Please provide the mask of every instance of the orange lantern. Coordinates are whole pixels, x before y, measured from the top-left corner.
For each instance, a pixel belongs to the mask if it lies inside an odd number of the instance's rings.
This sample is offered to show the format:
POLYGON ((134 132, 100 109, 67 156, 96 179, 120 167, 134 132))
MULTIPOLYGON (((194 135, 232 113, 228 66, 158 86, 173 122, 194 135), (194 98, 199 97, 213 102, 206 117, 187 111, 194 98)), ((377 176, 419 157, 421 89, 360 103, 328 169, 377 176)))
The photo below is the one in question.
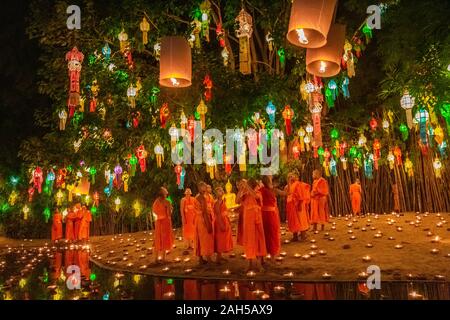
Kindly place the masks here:
POLYGON ((289 105, 286 105, 282 113, 282 115, 285 121, 286 133, 288 136, 291 135, 292 131, 291 119, 292 119, 294 115, 294 111, 291 109, 289 105))
POLYGON ((178 87, 186 87, 191 86, 192 72, 192 64, 191 49, 188 42, 185 38, 178 36, 172 36, 168 37, 164 37, 161 41, 160 60, 160 85, 167 87, 177 88, 178 87))
POLYGON ((320 48, 327 44, 327 37, 334 14, 337 1, 335 0, 294 0, 292 4, 287 37, 288 41, 297 46, 308 48, 320 48))
POLYGON ((326 45, 317 49, 307 49, 306 56, 306 70, 312 74, 321 77, 331 77, 336 75, 341 71, 340 65, 342 54, 345 38, 345 26, 341 24, 332 25, 328 34, 328 41, 326 45))

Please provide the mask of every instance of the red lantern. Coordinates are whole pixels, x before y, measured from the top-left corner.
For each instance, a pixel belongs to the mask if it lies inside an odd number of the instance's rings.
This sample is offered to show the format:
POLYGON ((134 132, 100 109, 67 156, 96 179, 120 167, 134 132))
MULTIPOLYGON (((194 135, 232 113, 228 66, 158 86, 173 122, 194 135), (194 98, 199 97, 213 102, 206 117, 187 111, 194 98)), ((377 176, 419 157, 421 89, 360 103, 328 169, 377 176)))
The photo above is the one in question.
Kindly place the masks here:
POLYGON ((374 156, 374 161, 375 169, 378 170, 378 160, 380 159, 381 155, 380 148, 381 150, 381 144, 379 140, 377 139, 375 139, 373 144, 374 156))
POLYGON ((136 149, 136 157, 138 158, 141 171, 141 172, 145 172, 146 170, 146 159, 148 155, 148 153, 145 149, 145 147, 143 144, 136 149))
POLYGON ((65 178, 67 174, 67 170, 65 168, 63 169, 59 169, 58 172, 56 179, 56 187, 59 188, 64 187, 65 182, 65 178))
POLYGON ((33 184, 35 189, 37 189, 39 194, 42 192, 43 174, 42 170, 40 167, 36 167, 33 171, 32 175, 33 177, 33 184))
POLYGON ((163 130, 166 126, 168 118, 169 120, 170 114, 170 110, 168 104, 169 103, 164 103, 160 109, 160 118, 161 128, 163 128, 163 130))
POLYGON ((181 181, 182 166, 180 165, 176 165, 174 170, 176 174, 177 181, 177 185, 180 185, 181 181))
POLYGON ((292 131, 291 121, 294 115, 294 111, 291 109, 289 105, 286 105, 282 113, 282 115, 285 120, 286 133, 288 136, 291 135, 292 131))
POLYGON ((76 107, 80 102, 80 75, 82 67, 82 63, 84 59, 84 55, 75 47, 67 53, 65 59, 68 63, 69 77, 70 82, 69 91, 68 105, 69 111, 69 117, 73 116, 76 107))
POLYGON ((347 144, 344 140, 341 144, 340 142, 339 151, 341 157, 345 155, 345 149, 347 148, 347 144))
POLYGON ((205 87, 205 93, 204 91, 205 101, 207 102, 211 101, 212 97, 212 92, 213 82, 209 75, 206 75, 204 79, 203 83, 205 87))
POLYGON ((98 207, 99 203, 99 196, 98 192, 95 192, 93 195, 93 202, 94 206, 98 207))
POLYGON ((299 143, 295 143, 292 148, 292 152, 294 156, 295 159, 298 159, 300 154, 300 148, 298 144, 299 143))
POLYGON ((137 128, 139 124, 139 122, 141 118, 141 113, 138 111, 132 113, 133 118, 132 123, 134 128, 137 128))
POLYGON ((372 117, 369 123, 371 129, 374 131, 377 129, 378 125, 378 124, 377 120, 373 117, 372 117))
POLYGON ((232 157, 228 155, 224 155, 225 161, 225 170, 226 174, 230 175, 232 171, 232 167, 231 162, 232 164, 231 158, 232 157))
POLYGON ((402 152, 400 148, 401 147, 396 146, 394 149, 394 154, 396 158, 397 164, 397 165, 401 165, 402 163, 402 152))
POLYGON ((189 132, 191 142, 194 138, 194 132, 195 124, 195 120, 193 116, 194 115, 191 115, 188 120, 187 128, 189 132))
POLYGON ((32 202, 33 197, 35 190, 33 186, 30 186, 29 190, 28 188, 28 194, 29 196, 28 201, 31 202, 32 202))

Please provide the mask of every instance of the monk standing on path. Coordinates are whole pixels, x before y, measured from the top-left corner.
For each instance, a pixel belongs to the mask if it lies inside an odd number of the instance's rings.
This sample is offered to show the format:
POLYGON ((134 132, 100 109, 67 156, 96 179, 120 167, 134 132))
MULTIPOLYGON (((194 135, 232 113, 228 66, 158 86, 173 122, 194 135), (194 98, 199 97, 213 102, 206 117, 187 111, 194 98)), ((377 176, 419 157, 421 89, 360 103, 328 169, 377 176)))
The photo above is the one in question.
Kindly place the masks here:
POLYGON ((62 226, 62 215, 57 208, 53 216, 53 220, 51 236, 53 242, 58 242, 58 240, 62 239, 63 235, 62 226))
POLYGON ((187 245, 187 249, 193 248, 195 228, 194 222, 195 214, 194 201, 196 200, 192 196, 191 188, 187 188, 185 192, 185 197, 181 199, 180 207, 181 211, 182 222, 183 232, 183 237, 187 245))
POLYGON ((317 224, 321 224, 321 229, 323 232, 326 223, 329 221, 328 198, 329 192, 328 182, 322 176, 321 171, 317 169, 313 171, 313 178, 314 180, 311 195, 311 222, 314 226, 312 230, 317 231, 317 224))
POLYGON ((154 202, 152 208, 153 214, 156 216, 155 227, 154 243, 155 259, 156 264, 161 256, 162 263, 163 261, 164 263, 166 255, 166 251, 171 250, 173 245, 174 239, 172 228, 171 213, 172 215, 172 207, 169 201, 166 199, 168 195, 168 191, 162 186, 160 189, 158 198, 154 202), (158 255, 162 252, 162 256, 158 255))
POLYGON ((78 241, 79 239, 79 234, 82 217, 83 216, 81 204, 79 203, 78 202, 75 206, 74 212, 76 213, 76 216, 74 220, 74 235, 75 239, 73 240, 78 241))
POLYGON ((278 210, 276 194, 281 191, 274 188, 272 182, 272 176, 263 176, 262 179, 263 186, 260 190, 262 197, 262 217, 265 239, 267 252, 271 255, 272 259, 279 255, 281 246, 280 223, 279 210, 278 210))
POLYGON ((360 180, 356 178, 355 183, 351 184, 349 189, 353 214, 359 216, 361 212, 361 198, 362 200, 361 194, 362 190, 361 189, 360 180))
POLYGON ((90 228, 90 223, 92 220, 92 216, 90 210, 88 210, 86 206, 82 206, 82 217, 80 225, 79 238, 79 240, 85 241, 89 240, 90 228))
POLYGON ((225 203, 223 196, 224 196, 224 191, 221 187, 217 187, 216 192, 217 200, 215 201, 214 208, 214 223, 215 251, 217 255, 216 262, 220 264, 223 261, 227 261, 222 256, 223 252, 224 253, 230 252, 233 248, 232 233, 230 221, 228 215, 228 210, 225 203))
POLYGON ((66 228, 65 232, 66 240, 72 242, 76 239, 74 231, 74 222, 77 217, 77 213, 71 208, 68 213, 65 219, 66 223, 66 228))
POLYGON ((260 270, 264 270, 262 266, 264 262, 263 259, 267 254, 261 211, 262 198, 260 193, 255 191, 257 185, 256 181, 253 180, 247 183, 247 181, 243 179, 239 185, 239 190, 236 201, 242 205, 243 215, 243 240, 244 251, 246 258, 249 262, 248 271, 252 270, 254 261, 260 260, 260 270))
POLYGON ((200 182, 198 186, 199 192, 195 199, 196 200, 194 205, 196 213, 194 222, 195 226, 195 232, 194 247, 195 255, 199 257, 199 264, 210 263, 214 252, 213 210, 211 205, 210 196, 208 193, 206 183, 200 182))
POLYGON ((300 232, 302 241, 306 239, 306 233, 310 227, 308 219, 307 206, 310 200, 309 185, 299 181, 296 173, 292 172, 288 174, 288 183, 286 193, 287 193, 286 206, 287 222, 289 231, 293 233, 292 241, 298 241, 298 233, 300 232))

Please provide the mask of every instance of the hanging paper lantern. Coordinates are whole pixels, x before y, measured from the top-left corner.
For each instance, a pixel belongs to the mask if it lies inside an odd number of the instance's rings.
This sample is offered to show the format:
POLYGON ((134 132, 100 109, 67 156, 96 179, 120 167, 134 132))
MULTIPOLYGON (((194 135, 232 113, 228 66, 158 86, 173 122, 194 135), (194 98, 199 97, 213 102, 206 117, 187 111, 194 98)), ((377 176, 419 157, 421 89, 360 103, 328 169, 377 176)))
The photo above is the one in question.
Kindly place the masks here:
POLYGON ((421 141, 423 145, 427 145, 427 130, 426 130, 428 119, 429 121, 429 113, 423 108, 421 108, 415 115, 415 119, 418 124, 419 124, 421 141))
POLYGON ((405 124, 401 124, 399 127, 399 130, 401 134, 403 142, 407 140, 409 136, 409 132, 408 128, 405 124))
POLYGON ((134 177, 136 172, 136 166, 138 162, 138 161, 137 157, 133 154, 129 154, 128 157, 129 170, 130 172, 131 177, 134 177))
POLYGON ((141 214, 142 210, 142 206, 140 202, 137 199, 133 204, 133 208, 135 213, 135 217, 137 217, 141 214))
POLYGON ((136 100, 137 90, 133 85, 130 85, 127 90, 127 95, 129 103, 131 107, 131 108, 135 108, 136 104, 136 100))
POLYGON ((32 179, 34 188, 37 190, 38 190, 39 195, 42 191, 43 175, 43 173, 42 169, 38 166, 33 170, 32 175, 32 179))
POLYGON ((400 100, 400 104, 402 108, 406 111, 407 123, 407 124, 410 130, 411 129, 413 125, 412 113, 412 109, 414 105, 415 101, 415 98, 410 95, 408 91, 409 90, 405 90, 403 95, 400 100))
POLYGON ((316 103, 314 105, 310 105, 310 111, 312 115, 312 119, 313 123, 314 131, 313 130, 314 136, 314 148, 316 149, 320 146, 322 146, 322 142, 321 123, 321 115, 322 107, 320 104, 316 103))
POLYGON ((121 189, 122 179, 123 168, 122 168, 119 163, 114 169, 114 181, 113 183, 117 189, 121 189))
POLYGON ((161 42, 160 65, 160 85, 167 87, 177 88, 178 87, 186 87, 191 86, 192 70, 192 64, 191 49, 187 41, 183 37, 175 36, 168 37, 164 37, 161 42))
POLYGON ((384 119, 383 118, 382 124, 383 130, 385 130, 388 134, 389 130, 390 124, 388 120, 384 119))
POLYGON ((337 166, 336 162, 333 157, 330 161, 329 165, 330 169, 330 172, 332 176, 337 176, 337 166))
POLYGON ((335 140, 339 139, 340 133, 339 135, 339 130, 337 128, 333 128, 330 132, 330 135, 331 139, 335 140))
POLYGON ((205 101, 208 102, 212 100, 212 92, 213 82, 210 76, 208 75, 206 75, 203 81, 205 88, 204 97, 205 95, 205 101))
POLYGON ((94 192, 93 197, 93 205, 96 207, 98 207, 99 203, 99 196, 98 192, 94 192))
POLYGON ((273 50, 273 40, 274 40, 269 30, 266 34, 265 39, 267 43, 269 51, 270 52, 274 51, 273 50))
POLYGON ((65 58, 68 63, 68 67, 70 83, 69 90, 68 106, 69 110, 69 117, 73 116, 76 106, 79 105, 80 99, 80 75, 82 67, 82 63, 84 59, 83 53, 79 51, 75 46, 73 49, 66 54, 65 58))
POLYGON ((146 159, 148 155, 148 153, 145 149, 145 147, 144 145, 140 145, 136 150, 136 156, 139 162, 141 172, 145 172, 146 170, 146 159))
POLYGON ((367 139, 363 133, 361 133, 359 138, 358 141, 358 145, 361 147, 365 146, 367 142, 367 139))
POLYGON ((200 116, 201 121, 201 125, 202 129, 205 129, 206 125, 206 121, 205 116, 208 110, 207 106, 204 102, 202 98, 198 106, 197 107, 197 112, 200 116))
POLYGON ((374 131, 377 129, 378 125, 378 121, 373 117, 372 117, 369 123, 371 129, 374 131))
POLYGON ((157 87, 152 87, 151 92, 150 101, 154 107, 155 106, 156 106, 158 95, 160 91, 161 90, 157 87))
POLYGON ((163 167, 162 166, 162 161, 164 161, 164 150, 161 144, 157 144, 154 149, 154 152, 156 156, 157 166, 159 168, 163 167))
POLYGON ((396 146, 395 148, 394 146, 394 151, 393 151, 396 158, 397 164, 397 165, 401 165, 402 163, 402 152, 400 148, 401 147, 396 146))
POLYGON ((142 42, 145 46, 148 42, 148 33, 150 30, 150 25, 147 20, 144 16, 140 24, 140 29, 142 33, 142 42))
POLYGON ((178 130, 175 125, 174 122, 171 127, 169 129, 169 134, 171 138, 171 149, 175 148, 178 140, 179 138, 178 130))
POLYGON ((215 177, 216 166, 216 162, 215 158, 208 158, 206 162, 206 170, 208 174, 209 172, 210 178, 210 179, 214 179, 215 177))
POLYGON ((28 220, 28 215, 30 211, 30 207, 29 209, 28 205, 25 204, 22 209, 23 215, 24 220, 28 220))
POLYGON ((59 129, 60 131, 64 131, 66 126, 67 118, 68 117, 67 112, 63 109, 61 110, 60 110, 58 114, 59 120, 59 129))
POLYGON ((287 36, 288 41, 294 45, 307 48, 320 48, 327 44, 327 38, 330 39, 329 32, 335 9, 337 0, 294 0, 292 4, 287 36))
POLYGON ((444 137, 444 133, 443 129, 439 126, 434 130, 434 138, 438 145, 441 145, 443 143, 444 137))
POLYGON ((443 165, 439 158, 436 157, 433 163, 433 165, 435 172, 436 178, 440 179, 441 177, 441 170, 443 165))
POLYGON ((170 111, 168 103, 163 103, 163 104, 160 109, 160 118, 161 128, 165 129, 168 120, 170 117, 170 111))
POLYGON ((73 192, 75 188, 75 185, 71 184, 67 184, 66 188, 68 192, 68 202, 72 202, 73 200, 73 192))
POLYGON ((120 51, 121 53, 125 53, 126 50, 128 45, 128 35, 123 28, 122 31, 119 33, 118 38, 120 45, 120 51))
POLYGON ((282 113, 282 115, 285 121, 286 133, 288 136, 291 135, 292 131, 291 121, 294 115, 294 112, 289 105, 286 105, 282 113))
POLYGON ((450 105, 449 103, 445 103, 441 105, 440 110, 442 117, 444 117, 445 120, 447 125, 447 133, 450 134, 450 105))
POLYGON ((285 67, 285 61, 286 57, 285 56, 285 52, 284 48, 281 48, 277 50, 277 54, 279 58, 280 64, 281 69, 284 69, 285 67))
POLYGON ((120 197, 116 197, 116 199, 114 201, 115 206, 115 210, 117 213, 120 209, 121 203, 122 203, 120 197))
POLYGON ((251 60, 250 43, 250 39, 252 35, 253 30, 252 26, 253 24, 251 15, 249 14, 242 8, 239 14, 234 21, 238 22, 238 28, 236 31, 236 35, 239 39, 239 69, 242 74, 246 75, 251 73, 251 60))
POLYGON ((111 52, 111 48, 110 48, 108 43, 106 43, 102 49, 102 54, 104 55, 105 59, 105 61, 109 61, 110 60, 111 52))
POLYGON ((294 159, 298 159, 301 151, 300 152, 300 148, 298 144, 299 143, 295 143, 292 147, 292 154, 294 155, 294 159))
POLYGON ((304 140, 306 133, 305 128, 304 130, 302 126, 298 131, 298 135, 300 139, 300 151, 303 152, 305 151, 305 145, 304 140))
POLYGON ((266 111, 269 117, 269 120, 273 127, 274 125, 275 127, 275 119, 276 107, 270 100, 266 107, 266 111))
POLYGON ((392 170, 394 169, 394 165, 395 157, 393 153, 391 152, 393 151, 389 151, 387 158, 387 160, 389 164, 390 169, 392 170))
POLYGON ((46 181, 46 185, 50 193, 51 193, 52 189, 53 189, 53 185, 56 177, 53 169, 50 169, 47 173, 46 181))
POLYGON ((347 142, 343 141, 344 142, 340 143, 339 148, 339 154, 341 157, 345 155, 345 151, 347 147, 347 142))
POLYGON ((344 77, 344 78, 341 85, 342 92, 345 99, 346 99, 350 98, 350 95, 348 87, 349 83, 349 79, 346 77, 344 77))
POLYGON ((342 161, 343 170, 347 170, 347 163, 348 161, 346 157, 345 156, 341 156, 340 159, 341 163, 342 161))
POLYGON ((209 36, 209 20, 210 22, 209 13, 211 8, 211 4, 208 0, 204 0, 200 5, 201 15, 201 32, 206 41, 208 42, 210 41, 209 36))
POLYGON ((122 180, 123 184, 124 192, 128 192, 129 184, 130 175, 129 174, 126 170, 122 175, 122 180))
POLYGON ((373 155, 371 154, 369 154, 369 156, 365 158, 364 163, 364 169, 365 175, 368 179, 372 179, 373 177, 373 155))
POLYGON ((327 42, 324 46, 317 48, 308 48, 306 54, 306 68, 307 72, 320 77, 331 77, 336 75, 341 71, 340 65, 345 37, 345 26, 340 24, 332 25, 328 34, 327 42))
POLYGON ((344 50, 344 54, 342 58, 342 65, 345 70, 346 67, 347 71, 347 75, 350 79, 351 78, 356 75, 355 74, 354 59, 352 51, 352 44, 346 40, 345 39, 344 50))
POLYGON ((380 148, 381 150, 381 144, 379 140, 377 139, 375 139, 373 145, 374 154, 373 157, 376 171, 377 169, 378 171, 378 161, 381 157, 381 153, 380 148))
POLYGON ((438 149, 442 158, 446 158, 446 153, 447 143, 448 142, 444 141, 442 143, 438 145, 438 149))
POLYGON ((306 135, 304 138, 304 142, 306 147, 306 151, 310 151, 310 147, 311 139, 309 135, 306 135))
POLYGON ((407 157, 404 165, 405 171, 410 178, 414 176, 413 165, 412 161, 407 157))

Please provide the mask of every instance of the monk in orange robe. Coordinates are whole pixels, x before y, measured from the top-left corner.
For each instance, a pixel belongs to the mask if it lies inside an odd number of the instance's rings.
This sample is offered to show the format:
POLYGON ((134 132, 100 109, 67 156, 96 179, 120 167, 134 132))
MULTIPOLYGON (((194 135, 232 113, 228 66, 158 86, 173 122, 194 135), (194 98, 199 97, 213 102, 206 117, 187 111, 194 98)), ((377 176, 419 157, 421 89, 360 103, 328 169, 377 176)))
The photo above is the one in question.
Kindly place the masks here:
POLYGON ((273 188, 272 180, 272 176, 263 176, 262 179, 263 186, 260 190, 262 197, 262 218, 267 252, 271 255, 272 259, 279 255, 281 246, 280 219, 276 196, 278 189, 273 188))
POLYGON ((314 180, 311 195, 311 223, 314 225, 313 230, 316 231, 317 229, 317 224, 321 224, 321 230, 324 230, 325 225, 329 220, 328 197, 329 193, 329 189, 327 180, 322 177, 322 172, 319 170, 313 170, 313 178, 314 180))
POLYGON ((50 278, 52 283, 56 283, 57 279, 58 281, 61 275, 62 259, 62 252, 60 251, 56 251, 53 256, 54 257, 50 259, 51 270, 50 274, 50 278))
POLYGON ((78 250, 79 264, 81 276, 88 280, 90 279, 91 271, 89 263, 90 263, 89 258, 89 256, 90 254, 88 250, 80 250, 79 252, 78 250))
POLYGON ((183 237, 187 245, 187 249, 193 248, 194 237, 195 229, 194 223, 195 213, 194 203, 195 199, 191 196, 192 194, 191 189, 187 188, 185 192, 185 197, 182 198, 180 204, 181 215, 182 221, 182 225, 183 237))
POLYGON ((216 193, 217 199, 214 204, 214 225, 215 251, 217 255, 216 262, 220 264, 223 261, 227 261, 222 256, 223 252, 224 253, 230 252, 233 248, 232 233, 231 227, 230 220, 228 216, 228 210, 225 203, 223 196, 224 196, 224 191, 222 187, 216 188, 216 193))
POLYGON ((195 220, 195 233, 194 248, 195 254, 199 259, 200 264, 210 263, 214 252, 214 233, 213 210, 209 195, 207 191, 207 184, 201 181, 198 186, 199 192, 195 199, 194 205, 196 213, 195 220))
POLYGON ((300 233, 302 241, 306 239, 306 233, 309 228, 309 220, 307 211, 307 207, 310 200, 309 185, 303 182, 299 181, 296 173, 292 172, 288 176, 287 194, 286 203, 286 210, 288 227, 289 231, 293 233, 292 241, 298 241, 298 233, 300 233))
POLYGON ((152 206, 153 213, 156 217, 155 226, 154 240, 155 262, 157 263, 159 258, 161 257, 161 261, 164 262, 166 255, 166 251, 171 250, 174 242, 174 238, 172 228, 171 213, 172 215, 172 207, 169 201, 166 199, 168 195, 168 191, 162 186, 160 189, 158 198, 154 202, 152 206), (162 256, 159 255, 161 252, 162 256))
POLYGON ((355 183, 351 184, 349 189, 351 201, 352 209, 353 214, 359 216, 361 212, 361 189, 360 180, 356 178, 355 183))
POLYGON ((66 240, 71 241, 71 242, 75 240, 76 239, 74 231, 74 222, 77 217, 77 213, 72 209, 69 209, 69 211, 65 219, 66 221, 66 231, 65 229, 66 240))
POLYGON ((59 242, 57 241, 63 238, 62 223, 62 219, 63 219, 62 215, 59 211, 57 208, 53 216, 53 221, 52 226, 51 237, 53 242, 59 242))
POLYGON ((83 206, 81 211, 82 213, 82 217, 80 225, 79 236, 79 240, 85 241, 89 240, 90 228, 90 223, 92 220, 92 216, 90 210, 88 210, 86 206, 83 206))
POLYGON ((207 191, 209 198, 209 200, 212 206, 214 205, 215 200, 213 194, 212 186, 211 185, 207 185, 207 191))
POLYGON ((74 212, 76 213, 76 216, 74 220, 74 236, 76 241, 79 240, 79 234, 81 222, 83 216, 81 204, 79 203, 78 202, 75 206, 74 212))
POLYGON ((249 262, 248 271, 252 270, 254 261, 260 260, 260 268, 261 270, 264 263, 263 259, 267 254, 262 218, 261 208, 262 202, 262 197, 260 193, 255 191, 257 184, 255 180, 250 180, 248 183, 244 178, 239 184, 239 190, 236 202, 241 204, 243 209, 243 241, 244 251, 246 258, 249 262))

